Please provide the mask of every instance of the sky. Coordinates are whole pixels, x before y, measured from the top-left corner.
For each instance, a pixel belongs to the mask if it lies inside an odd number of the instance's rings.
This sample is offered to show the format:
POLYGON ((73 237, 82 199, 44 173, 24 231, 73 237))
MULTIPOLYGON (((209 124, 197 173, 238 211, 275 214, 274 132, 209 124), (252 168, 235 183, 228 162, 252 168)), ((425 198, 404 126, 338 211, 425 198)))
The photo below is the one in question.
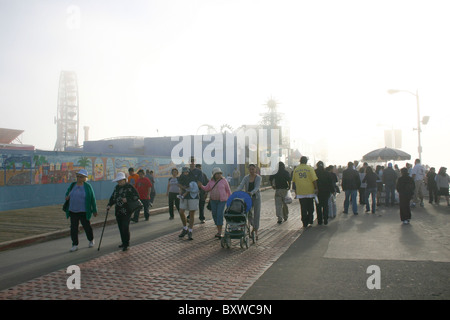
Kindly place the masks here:
POLYGON ((375 149, 385 147, 384 130, 393 129, 402 130, 402 149, 412 155, 412 161, 418 157, 417 110, 416 93, 419 97, 420 116, 431 116, 428 124, 422 126, 422 163, 437 167, 450 165, 450 152, 448 148, 450 105, 450 1, 378 0, 374 1, 358 0, 275 0, 134 0, 128 1, 0 0, 0 128, 25 130, 20 141, 44 150, 53 150, 56 140, 56 118, 59 75, 63 70, 76 71, 79 91, 80 145, 83 141, 83 126, 89 126, 89 141, 122 136, 171 136, 196 134, 204 123, 219 128, 226 123, 234 128, 258 123, 269 99, 274 99, 284 117, 283 125, 290 127, 291 145, 314 161, 326 159, 326 164, 346 164, 375 149), (387 94, 389 89, 404 90, 395 94, 387 94))

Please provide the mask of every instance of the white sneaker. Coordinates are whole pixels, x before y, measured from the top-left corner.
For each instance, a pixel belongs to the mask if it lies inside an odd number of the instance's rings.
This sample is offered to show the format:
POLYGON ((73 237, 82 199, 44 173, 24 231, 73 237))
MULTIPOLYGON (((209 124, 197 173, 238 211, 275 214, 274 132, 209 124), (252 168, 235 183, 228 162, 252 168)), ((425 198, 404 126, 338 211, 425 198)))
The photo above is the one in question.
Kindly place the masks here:
POLYGON ((73 252, 78 250, 78 246, 75 245, 71 247, 73 248, 70 249, 70 252, 73 252))
POLYGON ((89 242, 89 246, 87 247, 92 248, 93 247, 95 243, 93 239, 92 241, 89 242))

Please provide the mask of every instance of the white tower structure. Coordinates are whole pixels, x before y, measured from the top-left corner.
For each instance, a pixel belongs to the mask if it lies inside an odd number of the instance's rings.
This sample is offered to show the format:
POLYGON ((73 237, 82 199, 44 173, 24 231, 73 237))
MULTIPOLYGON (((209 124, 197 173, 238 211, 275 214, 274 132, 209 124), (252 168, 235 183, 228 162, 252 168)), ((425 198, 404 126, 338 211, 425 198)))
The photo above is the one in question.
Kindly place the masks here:
POLYGON ((71 71, 62 71, 60 75, 57 105, 57 115, 55 118, 55 122, 57 126, 57 139, 54 150, 57 151, 63 151, 68 147, 79 147, 78 141, 79 129, 79 102, 77 80, 76 73, 71 71))

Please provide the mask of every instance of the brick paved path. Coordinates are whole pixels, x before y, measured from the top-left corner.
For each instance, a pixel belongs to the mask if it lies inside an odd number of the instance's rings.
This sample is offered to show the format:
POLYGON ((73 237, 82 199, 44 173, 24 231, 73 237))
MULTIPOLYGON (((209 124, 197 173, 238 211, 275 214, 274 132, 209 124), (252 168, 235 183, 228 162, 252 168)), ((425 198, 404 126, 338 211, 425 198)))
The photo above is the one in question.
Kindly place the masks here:
POLYGON ((301 223, 299 217, 299 206, 297 201, 290 205, 290 219, 281 225, 277 225, 274 210, 274 200, 264 201, 261 216, 261 224, 258 243, 246 250, 241 248, 238 240, 232 240, 232 248, 226 249, 222 248, 219 240, 214 239, 216 229, 212 221, 194 227, 193 241, 178 238, 178 231, 139 245, 133 246, 126 252, 118 251, 89 261, 79 265, 81 273, 81 289, 68 289, 66 283, 71 274, 66 273, 66 269, 57 271, 0 292, 0 299, 29 300, 53 300, 124 299, 128 300, 139 299, 219 299, 239 299, 252 284, 276 261, 301 234, 301 223))

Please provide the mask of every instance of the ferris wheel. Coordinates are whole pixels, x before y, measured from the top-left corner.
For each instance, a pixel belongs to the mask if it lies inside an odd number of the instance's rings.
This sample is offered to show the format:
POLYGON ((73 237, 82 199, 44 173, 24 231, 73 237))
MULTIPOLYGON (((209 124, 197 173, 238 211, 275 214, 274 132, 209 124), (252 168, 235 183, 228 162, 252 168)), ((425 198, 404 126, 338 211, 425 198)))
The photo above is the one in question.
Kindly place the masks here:
POLYGON ((77 80, 76 73, 71 71, 62 71, 60 75, 59 84, 57 106, 57 115, 55 118, 55 122, 57 126, 57 139, 54 150, 57 151, 63 151, 68 147, 78 147, 79 123, 79 102, 77 80))

